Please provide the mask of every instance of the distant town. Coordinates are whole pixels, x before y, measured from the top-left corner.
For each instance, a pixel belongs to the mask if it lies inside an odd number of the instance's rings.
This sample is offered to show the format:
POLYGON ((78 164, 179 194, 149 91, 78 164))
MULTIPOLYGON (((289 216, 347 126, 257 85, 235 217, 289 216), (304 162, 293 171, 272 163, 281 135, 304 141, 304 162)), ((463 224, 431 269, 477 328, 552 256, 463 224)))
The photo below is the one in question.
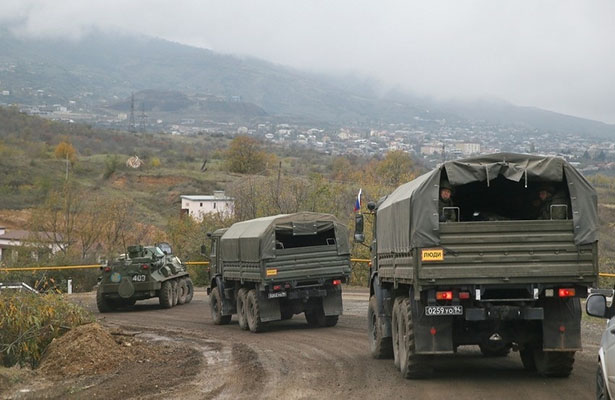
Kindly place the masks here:
MULTIPOLYGON (((224 122, 181 116, 170 113, 145 113, 134 106, 131 112, 119 112, 106 108, 94 108, 90 106, 92 93, 84 93, 81 97, 61 104, 18 105, 20 110, 28 114, 70 123, 87 123, 97 127, 138 132, 159 132, 174 135, 199 135, 222 136, 248 135, 277 144, 304 147, 331 155, 350 154, 361 156, 372 156, 395 150, 401 150, 409 153, 429 167, 443 161, 484 153, 503 152, 533 153, 559 156, 566 159, 586 174, 600 173, 615 174, 615 142, 606 139, 587 136, 580 132, 576 134, 564 134, 556 132, 545 132, 523 126, 501 125, 485 122, 452 121, 414 117, 412 122, 392 124, 375 123, 371 126, 313 126, 303 123, 280 121, 280 117, 255 119, 251 122, 224 122)), ((9 106, 1 98, 11 96, 10 91, 0 91, 0 106, 9 106)), ((240 96, 233 96, 227 99, 221 97, 219 101, 240 102, 240 96)), ((39 96, 43 101, 46 95, 44 91, 38 90, 27 95, 39 96)))

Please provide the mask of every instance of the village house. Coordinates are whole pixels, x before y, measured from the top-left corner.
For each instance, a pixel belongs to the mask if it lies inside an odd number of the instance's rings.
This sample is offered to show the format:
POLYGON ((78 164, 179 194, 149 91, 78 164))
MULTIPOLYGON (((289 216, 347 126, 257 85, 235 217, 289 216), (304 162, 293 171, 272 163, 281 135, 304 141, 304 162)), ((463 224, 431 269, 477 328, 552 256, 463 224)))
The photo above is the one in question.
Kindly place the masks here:
POLYGON ((181 215, 189 215, 200 222, 205 214, 218 213, 227 216, 232 215, 234 207, 234 199, 225 195, 224 191, 214 191, 214 195, 181 195, 181 215))

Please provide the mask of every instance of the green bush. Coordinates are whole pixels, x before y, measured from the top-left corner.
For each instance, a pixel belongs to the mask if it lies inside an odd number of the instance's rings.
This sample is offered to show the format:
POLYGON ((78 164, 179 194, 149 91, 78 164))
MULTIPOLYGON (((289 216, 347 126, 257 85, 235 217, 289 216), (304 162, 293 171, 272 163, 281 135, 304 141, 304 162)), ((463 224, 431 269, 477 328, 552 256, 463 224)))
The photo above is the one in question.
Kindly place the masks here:
POLYGON ((72 328, 93 321, 93 317, 84 309, 68 302, 62 296, 52 294, 42 295, 20 292, 22 293, 0 293, 0 364, 8 367, 18 364, 24 366, 36 367, 49 344, 55 338, 59 337, 72 328))

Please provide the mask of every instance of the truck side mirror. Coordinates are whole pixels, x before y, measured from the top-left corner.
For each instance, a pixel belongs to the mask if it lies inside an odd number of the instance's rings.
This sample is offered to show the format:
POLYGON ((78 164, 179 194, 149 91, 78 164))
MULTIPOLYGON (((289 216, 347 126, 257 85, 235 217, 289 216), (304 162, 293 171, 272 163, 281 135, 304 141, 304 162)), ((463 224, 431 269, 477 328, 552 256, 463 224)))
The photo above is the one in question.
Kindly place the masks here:
POLYGON ((355 224, 354 241, 358 243, 363 243, 365 239, 364 232, 363 234, 364 226, 364 218, 363 214, 356 214, 355 217, 355 224))
POLYGON ((200 253, 202 256, 206 256, 207 254, 207 248, 205 244, 204 244, 200 246, 200 253))

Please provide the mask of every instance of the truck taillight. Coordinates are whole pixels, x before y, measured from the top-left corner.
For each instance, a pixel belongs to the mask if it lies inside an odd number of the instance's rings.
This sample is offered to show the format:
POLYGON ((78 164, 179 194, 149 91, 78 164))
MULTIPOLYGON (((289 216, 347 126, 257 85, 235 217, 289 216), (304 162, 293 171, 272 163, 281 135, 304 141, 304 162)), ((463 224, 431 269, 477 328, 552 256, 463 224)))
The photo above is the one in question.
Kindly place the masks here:
POLYGON ((558 293, 559 295, 559 297, 574 297, 575 295, 575 289, 573 288, 560 288, 558 293))
POLYGON ((142 264, 142 269, 146 270, 149 269, 149 265, 145 264, 142 264))
POLYGON ((107 267, 104 268, 104 272, 110 272, 111 270, 111 268, 107 266, 107 267))
POLYGON ((336 286, 341 285, 342 281, 338 279, 336 279, 332 281, 333 286, 336 286))
POLYGON ((272 291, 278 291, 282 289, 282 286, 280 285, 274 285, 272 289, 274 290, 272 291))
POLYGON ((437 291, 436 294, 436 299, 439 300, 452 300, 453 298, 453 292, 451 291, 437 291))
POLYGON ((468 292, 459 292, 459 299, 465 300, 470 298, 470 293, 468 292))

